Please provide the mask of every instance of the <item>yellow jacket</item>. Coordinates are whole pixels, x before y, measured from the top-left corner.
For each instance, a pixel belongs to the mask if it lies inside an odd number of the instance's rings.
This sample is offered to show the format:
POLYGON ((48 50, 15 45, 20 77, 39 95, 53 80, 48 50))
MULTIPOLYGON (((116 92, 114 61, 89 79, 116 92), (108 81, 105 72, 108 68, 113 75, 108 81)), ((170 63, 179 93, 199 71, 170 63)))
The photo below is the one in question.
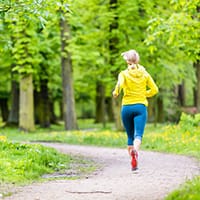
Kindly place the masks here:
POLYGON ((122 105, 135 104, 140 103, 145 105, 148 106, 148 104, 147 97, 151 97, 158 93, 158 88, 150 75, 145 69, 144 67, 140 65, 135 65, 137 66, 133 69, 129 69, 129 68, 125 70, 120 72, 118 77, 118 81, 113 92, 114 96, 118 96, 121 91, 122 90, 123 90, 123 94, 122 105))

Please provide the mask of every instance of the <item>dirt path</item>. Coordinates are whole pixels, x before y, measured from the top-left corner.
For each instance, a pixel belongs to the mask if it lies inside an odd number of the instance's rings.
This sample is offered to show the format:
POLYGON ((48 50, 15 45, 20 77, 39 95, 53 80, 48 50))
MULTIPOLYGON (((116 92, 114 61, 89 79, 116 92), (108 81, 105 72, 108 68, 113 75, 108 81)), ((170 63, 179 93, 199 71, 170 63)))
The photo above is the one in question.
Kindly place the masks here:
POLYGON ((24 187, 17 193, 10 197, 4 198, 7 200, 95 200, 162 200, 170 192, 175 189, 186 180, 191 178, 196 175, 200 175, 200 165, 193 159, 183 156, 174 155, 151 152, 141 151, 139 155, 139 170, 133 173, 130 169, 129 160, 125 149, 117 149, 94 147, 59 144, 44 144, 53 147, 64 153, 83 155, 90 157, 103 164, 104 168, 91 176, 76 180, 59 180, 43 183, 39 183, 24 187))

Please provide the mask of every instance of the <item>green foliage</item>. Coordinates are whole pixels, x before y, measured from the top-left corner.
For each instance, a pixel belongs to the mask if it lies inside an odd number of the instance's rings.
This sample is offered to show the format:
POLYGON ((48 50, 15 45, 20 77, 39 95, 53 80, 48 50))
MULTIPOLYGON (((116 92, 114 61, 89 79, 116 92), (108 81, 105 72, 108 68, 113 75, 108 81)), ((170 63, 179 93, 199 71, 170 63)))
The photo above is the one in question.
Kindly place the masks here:
MULTIPOLYGON (((196 87, 195 83, 197 79, 193 65, 199 58, 199 31, 198 27, 200 26, 199 21, 198 6, 199 0, 192 1, 158 1, 157 8, 159 9, 151 9, 153 10, 151 18, 148 21, 147 34, 144 42, 148 50, 151 61, 153 66, 156 66, 153 71, 156 78, 156 82, 159 86, 160 90, 160 94, 164 102, 165 108, 168 108, 168 105, 173 108, 175 108, 177 99, 176 97, 173 99, 171 98, 173 94, 171 92, 177 85, 182 83, 182 81, 186 79, 191 81, 186 84, 187 90, 191 89, 187 95, 192 92, 195 87, 196 87), (170 102, 170 105, 167 103, 170 102)), ((166 112, 170 113, 169 108, 166 112)), ((189 103, 193 105, 192 101, 189 103)))
POLYGON ((32 145, 27 144, 13 143, 4 141, 4 142, 0 141, 0 182, 4 182, 21 183, 28 182, 37 179, 39 179, 42 174, 47 173, 51 173, 55 171, 59 171, 63 169, 69 168, 69 165, 71 161, 71 157, 69 156, 58 153, 57 151, 51 148, 47 148, 42 146, 38 144, 32 145))
POLYGON ((60 19, 66 18, 70 26, 70 31, 71 37, 66 49, 72 55, 74 76, 74 85, 75 89, 76 103, 83 105, 84 101, 84 107, 90 106, 92 100, 94 105, 96 91, 95 90, 96 82, 101 81, 106 87, 106 95, 110 96, 115 83, 116 75, 120 70, 124 69, 126 65, 120 55, 124 51, 131 48, 137 49, 141 57, 141 64, 144 65, 154 78, 160 89, 160 95, 165 100, 164 104, 168 109, 168 102, 172 103, 176 106, 176 101, 171 101, 172 93, 172 89, 186 77, 192 81, 189 84, 188 88, 193 88, 196 78, 191 61, 198 59, 199 53, 199 15, 197 11, 199 0, 187 1, 170 1, 118 0, 116 7, 111 9, 109 0, 100 1, 96 0, 80 0, 76 1, 68 0, 59 1, 47 0, 28 0, 12 1, 6 0, 0 2, 0 51, 1 55, 0 60, 0 75, 1 79, 0 94, 10 94, 10 82, 13 78, 10 74, 11 70, 24 74, 29 73, 33 73, 33 78, 35 89, 40 90, 40 84, 42 80, 48 80, 48 89, 51 100, 61 99, 62 92, 60 59, 61 55, 60 46, 60 19), (110 51, 110 42, 112 38, 116 38, 114 44, 116 47, 116 52, 110 51), (111 31, 111 25, 117 25, 117 28, 111 31), (110 64, 112 59, 113 65, 110 64))
POLYGON ((170 195, 165 198, 165 200, 199 200, 200 194, 200 176, 198 176, 192 180, 188 181, 184 184, 182 184, 180 188, 177 190, 173 191, 170 195))
POLYGON ((190 131, 192 132, 191 130, 196 127, 200 126, 200 114, 197 114, 193 116, 192 115, 188 115, 184 113, 182 113, 179 123, 180 126, 182 130, 186 131, 190 131))
POLYGON ((12 70, 16 70, 20 73, 26 74, 27 73, 33 73, 34 71, 33 65, 34 66, 38 65, 39 59, 36 55, 38 51, 37 45, 37 28, 39 27, 34 25, 37 23, 37 17, 33 11, 37 9, 38 3, 32 1, 20 2, 14 1, 10 6, 10 8, 5 14, 2 20, 3 24, 3 30, 5 33, 7 29, 9 34, 8 33, 7 41, 5 41, 5 45, 12 44, 10 49, 13 59, 15 66, 12 70))
MULTIPOLYGON (((12 66, 13 70, 23 74, 30 73, 34 73, 34 82, 37 86, 40 84, 39 80, 49 77, 56 72, 60 72, 59 47, 60 43, 59 32, 59 22, 55 12, 52 14, 49 10, 54 9, 53 5, 50 0, 48 2, 42 1, 36 1, 30 0, 28 1, 12 2, 12 5, 8 11, 4 15, 1 19, 0 24, 2 31, 2 39, 0 44, 3 48, 2 49, 3 57, 0 58, 0 64, 2 60, 2 65, 8 67, 12 66), (41 73, 42 69, 45 66, 47 74, 41 73), (9 59, 7 58, 9 54, 9 59)), ((58 74, 58 75, 60 79, 60 74, 58 74)), ((55 81, 53 79, 52 83, 55 81)))
MULTIPOLYGON (((0 70, 1 83, 0 86, 0 98, 8 98, 10 94, 9 93, 11 85, 9 73, 7 73, 8 68, 4 67, 1 67, 0 70)), ((1 61, 0 64, 1 66, 1 61)))
POLYGON ((191 1, 170 1, 168 7, 169 9, 163 10, 156 12, 158 14, 154 18, 149 21, 149 25, 148 30, 150 34, 149 35, 146 41, 151 47, 150 48, 154 50, 158 50, 160 46, 158 46, 160 42, 165 42, 165 44, 174 50, 178 48, 182 51, 186 53, 193 61, 199 60, 199 31, 200 22, 199 21, 199 17, 198 6, 200 2, 199 0, 195 0, 191 1), (164 14, 161 15, 161 12, 164 12, 164 14))

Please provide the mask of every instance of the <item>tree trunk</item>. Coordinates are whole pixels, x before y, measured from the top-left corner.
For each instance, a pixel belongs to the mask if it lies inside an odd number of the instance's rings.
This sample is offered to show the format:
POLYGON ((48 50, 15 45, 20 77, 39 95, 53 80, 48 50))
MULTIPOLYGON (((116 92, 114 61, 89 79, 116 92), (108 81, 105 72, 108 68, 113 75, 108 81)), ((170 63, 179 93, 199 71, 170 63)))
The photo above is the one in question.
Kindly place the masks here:
POLYGON ((108 117, 108 121, 110 122, 114 122, 114 113, 112 103, 112 97, 106 97, 105 103, 107 104, 105 104, 106 108, 106 113, 108 117))
POLYGON ((160 123, 163 123, 164 121, 164 107, 163 100, 160 95, 159 97, 158 95, 157 100, 157 120, 156 121, 160 123))
POLYGON ((105 125, 105 87, 102 83, 98 82, 96 84, 96 118, 95 123, 103 123, 104 127, 105 125))
POLYGON ((50 127, 50 109, 49 104, 48 89, 48 85, 47 87, 48 81, 46 80, 41 80, 41 83, 40 92, 35 95, 35 103, 36 113, 37 121, 40 125, 41 127, 46 128, 50 127))
POLYGON ((118 131, 120 131, 124 130, 121 118, 121 98, 119 97, 116 99, 113 98, 112 104, 113 103, 114 112, 115 126, 118 131))
POLYGON ((194 88, 193 89, 193 104, 196 108, 197 106, 197 91, 196 87, 194 88))
POLYGON ((64 115, 63 111, 64 113, 63 106, 63 101, 61 101, 63 100, 59 101, 59 105, 60 113, 59 119, 61 120, 64 119, 64 115))
POLYGON ((34 91, 34 120, 35 124, 39 124, 39 112, 40 114, 39 109, 40 111, 39 104, 39 96, 40 96, 38 91, 34 91))
POLYGON ((32 78, 32 74, 31 74, 21 77, 20 82, 20 92, 19 115, 19 128, 25 131, 32 131, 35 129, 34 122, 34 114, 33 107, 34 109, 33 98, 33 87, 32 78))
POLYGON ((11 108, 9 113, 7 125, 18 125, 19 121, 19 84, 18 82, 13 80, 11 84, 11 108))
POLYGON ((185 85, 183 80, 181 85, 180 83, 178 86, 178 101, 180 106, 185 106, 185 85))
POLYGON ((155 122, 156 121, 155 116, 155 98, 149 98, 148 101, 148 122, 155 122))
POLYGON ((200 61, 198 60, 195 64, 194 62, 194 66, 196 70, 196 74, 197 82, 195 90, 196 90, 194 97, 195 105, 197 108, 197 112, 200 113, 200 61))
POLYGON ((0 98, 0 106, 2 118, 3 122, 7 122, 8 118, 9 109, 8 108, 8 98, 0 98))
POLYGON ((73 86, 73 77, 72 64, 71 57, 70 53, 66 50, 68 40, 69 40, 70 31, 69 26, 66 20, 62 18, 60 26, 61 26, 61 53, 62 77, 63 97, 63 114, 65 126, 65 129, 68 130, 78 129, 76 116, 75 107, 74 89, 73 86))
POLYGON ((51 99, 49 102, 50 119, 50 123, 55 124, 57 123, 57 118, 55 114, 54 103, 51 99))
MULTIPOLYGON (((115 124, 117 130, 123 130, 123 126, 122 126, 120 113, 121 107, 121 100, 118 96, 118 99, 113 99, 113 104, 112 102, 114 114, 115 124)), ((109 48, 111 56, 110 63, 110 65, 115 65, 114 56, 112 55, 119 54, 119 52, 117 46, 119 42, 118 38, 115 36, 113 36, 110 38, 109 43, 109 48)), ((116 14, 112 21, 110 25, 110 34, 112 35, 112 32, 118 29, 118 17, 116 14)), ((117 7, 117 0, 110 0, 110 8, 111 12, 112 12, 116 13, 117 7)), ((117 79, 117 74, 119 73, 117 70, 113 72, 113 74, 117 79)))

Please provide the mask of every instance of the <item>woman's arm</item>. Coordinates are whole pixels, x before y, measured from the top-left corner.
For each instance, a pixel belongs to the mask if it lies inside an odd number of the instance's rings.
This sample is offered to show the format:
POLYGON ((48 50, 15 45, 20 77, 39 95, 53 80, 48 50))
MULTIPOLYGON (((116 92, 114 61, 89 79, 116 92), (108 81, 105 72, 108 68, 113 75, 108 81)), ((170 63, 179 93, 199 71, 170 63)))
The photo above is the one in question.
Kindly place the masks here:
POLYGON ((147 82, 147 86, 148 88, 146 92, 146 97, 151 97, 158 93, 158 91, 159 91, 157 86, 154 81, 150 75, 148 75, 147 82))
POLYGON ((112 96, 116 98, 120 93, 124 83, 124 77, 122 73, 122 71, 118 76, 118 80, 114 90, 112 94, 114 95, 112 96))

